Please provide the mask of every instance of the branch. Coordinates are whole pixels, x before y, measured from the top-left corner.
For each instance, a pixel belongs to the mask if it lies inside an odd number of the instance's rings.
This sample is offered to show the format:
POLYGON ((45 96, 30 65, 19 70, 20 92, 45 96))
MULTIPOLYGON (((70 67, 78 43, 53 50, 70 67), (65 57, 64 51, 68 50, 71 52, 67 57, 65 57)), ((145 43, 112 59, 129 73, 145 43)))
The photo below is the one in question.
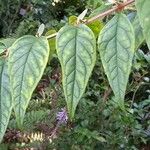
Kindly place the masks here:
POLYGON ((134 0, 129 0, 119 5, 115 6, 115 7, 108 10, 98 15, 93 17, 88 20, 87 20, 86 24, 88 24, 94 21, 102 18, 113 13, 114 12, 119 11, 117 10, 122 9, 127 6, 133 3, 134 2, 136 1, 134 0))
MULTIPOLYGON (((98 15, 91 18, 86 21, 85 24, 89 24, 104 17, 109 15, 115 12, 121 11, 123 9, 127 6, 135 2, 135 0, 129 0, 123 3, 119 4, 116 6, 102 13, 98 14, 98 15)), ((48 39, 54 38, 57 34, 58 33, 54 33, 54 34, 47 36, 47 40, 48 39)))

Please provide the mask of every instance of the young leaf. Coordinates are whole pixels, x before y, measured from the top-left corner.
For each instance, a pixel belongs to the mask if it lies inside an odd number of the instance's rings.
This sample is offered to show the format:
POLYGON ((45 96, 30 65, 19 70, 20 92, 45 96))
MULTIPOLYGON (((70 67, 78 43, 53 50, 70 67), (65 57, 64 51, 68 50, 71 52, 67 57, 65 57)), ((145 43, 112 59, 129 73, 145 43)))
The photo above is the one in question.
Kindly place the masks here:
POLYGON ((97 38, 100 32, 104 26, 103 22, 102 22, 98 20, 93 22, 89 24, 88 25, 88 26, 93 32, 96 38, 97 38))
POLYGON ((124 14, 117 14, 114 18, 110 20, 102 30, 99 36, 98 42, 98 46, 103 66, 108 79, 112 89, 116 97, 116 98, 119 102, 120 106, 122 106, 126 88, 127 83, 131 68, 133 56, 134 56, 134 48, 135 40, 133 28, 130 22, 124 14))
POLYGON ((69 24, 72 25, 76 25, 77 23, 77 17, 75 16, 70 16, 69 19, 69 24))
POLYGON ((45 27, 45 25, 43 24, 41 24, 38 29, 37 34, 39 37, 43 34, 45 27))
POLYGON ((90 76, 95 63, 96 57, 96 41, 93 32, 85 25, 80 24, 82 25, 77 26, 67 25, 60 30, 56 38, 57 51, 58 57, 60 61, 62 69, 63 78, 62 83, 63 81, 63 87, 66 100, 69 113, 71 119, 73 119, 74 115, 77 105, 83 94, 85 90, 88 80, 90 76))
POLYGON ((8 68, 6 60, 3 59, 5 58, 0 58, 0 85, 1 83, 0 90, 0 142, 1 142, 7 127, 11 113, 13 104, 12 101, 11 93, 10 88, 10 82, 8 74, 8 68))
POLYGON ((113 7, 111 6, 113 5, 108 5, 102 4, 101 6, 94 10, 92 12, 89 17, 93 17, 108 10, 113 7))
POLYGON ((142 26, 144 35, 149 48, 150 50, 150 8, 149 10, 150 6, 150 0, 136 0, 136 2, 137 14, 138 14, 141 25, 142 26))
POLYGON ((88 9, 85 9, 77 18, 77 24, 82 20, 83 20, 86 15, 88 11, 88 9))
POLYGON ((32 94, 38 83, 41 78, 47 63, 49 55, 49 51, 48 42, 45 37, 39 37, 39 38, 32 36, 28 35, 22 37, 15 42, 9 49, 10 50, 9 59, 10 76, 11 84, 13 99, 15 103, 15 107, 14 108, 17 121, 19 127, 22 125, 25 112, 32 94))

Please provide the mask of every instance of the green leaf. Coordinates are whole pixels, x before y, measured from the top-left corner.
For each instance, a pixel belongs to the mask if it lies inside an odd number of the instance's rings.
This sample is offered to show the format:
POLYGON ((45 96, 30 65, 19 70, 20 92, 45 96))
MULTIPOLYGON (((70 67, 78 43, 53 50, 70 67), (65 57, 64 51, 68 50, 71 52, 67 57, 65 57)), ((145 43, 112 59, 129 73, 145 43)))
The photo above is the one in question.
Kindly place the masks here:
POLYGON ((132 12, 127 15, 127 16, 131 23, 132 23, 137 15, 137 13, 136 12, 132 12))
POLYGON ((133 22, 132 23, 135 35, 135 50, 137 50, 144 41, 145 39, 143 34, 143 30, 140 24, 138 16, 136 14, 136 16, 133 22))
POLYGON ((15 107, 14 108, 17 121, 18 125, 18 127, 21 127, 25 113, 27 107, 30 99, 31 99, 32 94, 38 83, 41 78, 47 63, 49 55, 49 50, 48 43, 47 39, 43 37, 39 37, 39 38, 32 36, 28 35, 20 38, 10 47, 9 62, 11 86, 12 91, 13 99, 15 103, 15 107))
POLYGON ((70 16, 69 19, 69 24, 72 25, 76 25, 77 23, 77 17, 75 16, 70 16))
MULTIPOLYGON (((54 53, 55 55, 56 49, 56 42, 55 38, 50 38, 52 39, 48 39, 49 47, 50 49, 49 62, 52 60, 54 53)), ((56 33, 56 30, 49 30, 45 35, 47 36, 52 34, 56 33)))
POLYGON ((100 21, 98 20, 93 22, 89 24, 88 23, 88 27, 92 30, 95 35, 95 37, 99 37, 98 36, 100 32, 104 26, 104 24, 100 21))
POLYGON ((102 0, 87 0, 87 5, 88 5, 93 8, 97 8, 98 7, 103 3, 102 0))
POLYGON ((1 82, 0 89, 0 142, 1 142, 7 127, 11 113, 13 104, 12 101, 11 93, 10 88, 10 84, 9 84, 10 82, 8 74, 8 68, 6 60, 3 59, 5 58, 0 58, 0 84, 1 82))
POLYGON ((113 6, 111 5, 106 5, 104 4, 102 5, 96 9, 91 13, 89 17, 93 17, 108 10, 113 6))
POLYGON ((145 58, 149 65, 150 63, 150 54, 149 52, 146 56, 145 54, 145 58))
POLYGON ((130 22, 124 14, 116 14, 116 16, 111 19, 102 30, 99 36, 98 42, 98 46, 103 66, 108 79, 111 87, 121 107, 122 105, 123 107, 123 102, 127 83, 131 68, 132 64, 132 60, 134 55, 134 48, 135 40, 133 28, 130 22))
POLYGON ((150 50, 150 8, 149 10, 150 6, 150 0, 136 0, 135 3, 136 1, 137 14, 138 14, 141 25, 142 26, 144 35, 149 48, 150 50))
POLYGON ((95 64, 96 56, 96 41, 93 32, 85 25, 80 24, 79 26, 75 26, 67 25, 61 29, 58 33, 56 40, 56 46, 58 57, 60 61, 62 69, 63 79, 62 78, 64 92, 70 117, 70 119, 73 119, 74 115, 77 105, 83 94, 92 71, 95 64))
POLYGON ((37 34, 39 37, 43 34, 45 27, 45 25, 43 24, 41 24, 38 29, 37 34))

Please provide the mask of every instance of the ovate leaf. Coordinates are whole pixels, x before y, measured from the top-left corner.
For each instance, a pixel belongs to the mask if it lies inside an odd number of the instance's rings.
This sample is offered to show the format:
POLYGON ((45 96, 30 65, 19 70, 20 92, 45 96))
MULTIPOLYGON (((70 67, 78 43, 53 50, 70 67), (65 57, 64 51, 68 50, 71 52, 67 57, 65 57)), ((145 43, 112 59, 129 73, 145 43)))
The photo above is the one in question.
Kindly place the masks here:
POLYGON ((38 37, 31 36, 27 35, 29 36, 24 36, 19 39, 10 47, 9 52, 10 50, 9 58, 10 74, 11 84, 13 99, 15 103, 15 107, 14 108, 17 121, 19 127, 22 125, 25 112, 32 94, 38 83, 41 78, 47 63, 49 55, 49 51, 48 42, 45 37, 36 38, 38 37))
POLYGON ((89 24, 88 23, 88 27, 92 30, 95 35, 96 39, 97 38, 100 32, 104 26, 103 22, 102 22, 98 20, 93 22, 89 24))
POLYGON ((135 41, 133 28, 130 22, 124 14, 117 14, 114 18, 110 20, 102 30, 99 36, 98 42, 98 46, 103 66, 108 79, 112 89, 115 95, 117 100, 118 100, 120 105, 122 106, 126 88, 131 68, 133 56, 134 56, 134 47, 135 41))
POLYGON ((144 35, 149 48, 150 50, 150 8, 149 10, 150 6, 150 0, 136 0, 136 5, 137 11, 141 25, 142 26, 144 35))
POLYGON ((63 79, 62 78, 64 92, 70 117, 72 119, 74 116, 75 111, 78 103, 82 96, 85 90, 88 80, 90 76, 95 63, 96 57, 96 41, 93 32, 85 25, 80 24, 82 25, 76 26, 67 25, 61 29, 58 33, 56 40, 57 40, 57 51, 58 57, 60 61, 62 69, 63 79))
POLYGON ((11 93, 10 88, 10 82, 8 74, 8 68, 6 60, 3 59, 5 58, 0 58, 0 142, 1 142, 7 127, 11 113, 13 104, 12 101, 11 93))

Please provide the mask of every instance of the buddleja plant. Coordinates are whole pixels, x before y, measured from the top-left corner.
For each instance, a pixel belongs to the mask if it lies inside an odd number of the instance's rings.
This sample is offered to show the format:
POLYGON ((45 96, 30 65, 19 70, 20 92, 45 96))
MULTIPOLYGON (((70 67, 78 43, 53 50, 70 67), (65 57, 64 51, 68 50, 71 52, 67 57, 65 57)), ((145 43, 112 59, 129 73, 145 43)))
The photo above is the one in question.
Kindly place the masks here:
POLYGON ((88 81, 96 61, 96 52, 97 46, 99 52, 103 67, 115 96, 116 101, 122 109, 124 106, 124 98, 127 84, 132 64, 133 57, 135 52, 143 41, 146 40, 148 46, 150 49, 150 0, 128 0, 123 3, 118 3, 107 5, 103 5, 92 13, 90 19, 84 20, 87 10, 85 10, 77 19, 75 16, 74 22, 71 22, 60 29, 58 33, 53 34, 47 37, 41 36, 41 30, 43 30, 43 25, 38 32, 38 36, 26 35, 16 40, 12 39, 5 39, 0 41, 0 50, 1 54, 0 61, 0 135, 0 141, 1 141, 6 130, 12 110, 14 110, 18 126, 21 127, 23 123, 23 119, 33 92, 41 78, 48 61, 49 55, 51 55, 51 51, 49 45, 52 41, 48 41, 56 36, 56 47, 57 53, 62 69, 62 81, 64 93, 67 104, 68 113, 71 120, 73 119, 77 105, 85 91, 88 81), (123 8, 135 2, 137 10, 137 15, 130 20, 123 12, 123 8), (101 30, 102 26, 99 26, 99 19, 111 14, 115 15, 101 30), (96 41, 97 31, 100 31, 97 42, 96 41))

